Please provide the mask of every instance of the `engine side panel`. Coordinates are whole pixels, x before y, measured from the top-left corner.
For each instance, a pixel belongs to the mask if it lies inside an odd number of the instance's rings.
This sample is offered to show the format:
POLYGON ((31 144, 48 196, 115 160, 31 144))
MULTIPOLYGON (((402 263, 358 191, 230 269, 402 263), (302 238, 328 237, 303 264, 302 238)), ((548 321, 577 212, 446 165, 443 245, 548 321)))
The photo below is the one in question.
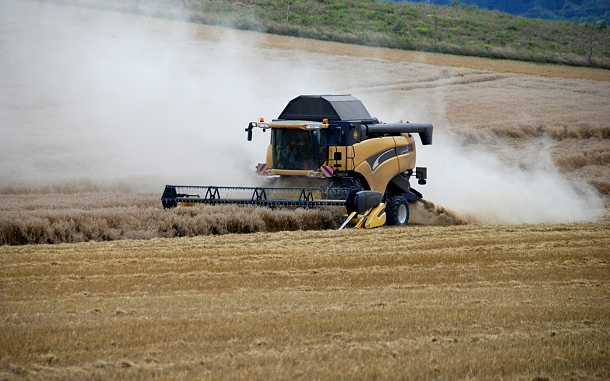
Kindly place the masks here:
POLYGON ((393 137, 396 145, 396 155, 399 161, 399 169, 397 173, 401 173, 414 168, 416 161, 415 143, 413 137, 406 135, 399 136, 393 137))
POLYGON ((384 193, 391 179, 398 174, 414 168, 415 166, 415 144, 413 138, 407 135, 401 135, 399 136, 392 136, 369 139, 354 145, 355 155, 355 171, 364 177, 369 185, 369 189, 384 193))

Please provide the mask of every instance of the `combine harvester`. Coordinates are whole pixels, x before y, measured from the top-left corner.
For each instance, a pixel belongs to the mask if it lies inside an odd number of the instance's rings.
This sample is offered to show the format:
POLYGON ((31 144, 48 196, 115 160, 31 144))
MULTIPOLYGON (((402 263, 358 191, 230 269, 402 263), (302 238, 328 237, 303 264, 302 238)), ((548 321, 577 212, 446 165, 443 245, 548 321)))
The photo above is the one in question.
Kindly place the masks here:
POLYGON ((325 206, 345 206, 345 220, 340 229, 351 223, 357 228, 372 228, 384 225, 407 225, 409 218, 409 203, 420 201, 422 194, 411 187, 410 180, 414 175, 420 185, 426 184, 427 172, 426 167, 415 167, 416 157, 415 142, 411 134, 418 133, 423 145, 432 145, 433 126, 429 123, 398 123, 386 124, 371 116, 360 100, 350 95, 302 95, 289 102, 278 118, 270 122, 250 122, 246 130, 250 142, 255 128, 271 131, 271 140, 267 150, 266 162, 257 165, 258 174, 267 178, 270 186, 256 187, 185 186, 166 185, 161 201, 165 208, 190 205, 197 203, 214 204, 236 204, 272 207, 296 207, 307 208, 325 206))

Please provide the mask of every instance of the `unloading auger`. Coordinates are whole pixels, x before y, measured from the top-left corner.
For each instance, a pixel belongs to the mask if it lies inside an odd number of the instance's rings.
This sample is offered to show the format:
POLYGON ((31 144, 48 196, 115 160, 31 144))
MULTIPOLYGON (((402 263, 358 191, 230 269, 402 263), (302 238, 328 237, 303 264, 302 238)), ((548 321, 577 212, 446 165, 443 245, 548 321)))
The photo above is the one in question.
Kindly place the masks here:
POLYGON ((197 204, 234 204, 270 207, 295 207, 308 208, 326 206, 344 207, 346 217, 341 229, 351 223, 356 227, 372 228, 384 225, 407 225, 409 218, 409 204, 419 201, 422 197, 421 193, 411 187, 410 181, 413 175, 421 186, 427 183, 427 167, 415 167, 416 151, 415 142, 411 134, 418 133, 423 146, 432 144, 433 125, 429 123, 383 123, 370 115, 360 100, 350 95, 302 95, 290 101, 278 118, 267 123, 262 118, 257 122, 250 122, 246 129, 248 140, 252 140, 253 129, 271 130, 271 140, 267 150, 266 161, 257 165, 257 174, 269 178, 273 186, 264 187, 181 186, 177 185, 166 185, 161 202, 165 208, 197 204))

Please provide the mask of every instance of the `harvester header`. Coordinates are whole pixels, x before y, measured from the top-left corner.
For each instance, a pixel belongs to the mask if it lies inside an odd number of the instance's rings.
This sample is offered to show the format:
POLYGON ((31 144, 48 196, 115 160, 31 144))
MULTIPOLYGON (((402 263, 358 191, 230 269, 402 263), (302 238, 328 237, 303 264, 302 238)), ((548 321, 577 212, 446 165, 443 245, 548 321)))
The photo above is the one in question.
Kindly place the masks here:
POLYGON ((360 100, 350 95, 302 95, 291 100, 278 117, 270 122, 250 122, 246 128, 248 140, 252 140, 254 128, 272 131, 265 161, 257 165, 257 173, 272 182, 270 187, 254 187, 166 186, 162 199, 164 208, 196 203, 224 203, 247 204, 272 207, 281 206, 313 207, 328 205, 345 206, 346 223, 356 217, 356 227, 373 227, 385 224, 396 225, 407 225, 409 217, 409 204, 420 200, 423 196, 411 187, 410 180, 413 175, 421 186, 427 182, 427 168, 415 166, 416 144, 411 134, 419 134, 423 146, 432 144, 433 126, 429 123, 383 123, 371 116, 360 100))

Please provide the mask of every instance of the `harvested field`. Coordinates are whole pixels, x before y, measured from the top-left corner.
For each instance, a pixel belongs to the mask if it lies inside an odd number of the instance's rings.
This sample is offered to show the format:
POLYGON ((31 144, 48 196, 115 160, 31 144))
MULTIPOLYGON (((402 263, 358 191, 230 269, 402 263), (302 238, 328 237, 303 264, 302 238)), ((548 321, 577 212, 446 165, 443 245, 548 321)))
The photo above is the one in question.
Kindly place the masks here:
POLYGON ((610 102, 609 71, 403 52, 273 36, 35 2, 7 0, 0 3, 0 130, 4 133, 0 143, 0 380, 107 379, 403 379, 608 380, 610 341, 610 213, 610 102), (418 164, 429 168, 429 184, 420 188, 427 201, 413 206, 410 227, 333 231, 335 220, 327 211, 276 211, 223 207, 161 210, 160 197, 164 184, 254 185, 253 166, 264 157, 268 134, 246 143, 243 127, 260 116, 275 118, 290 98, 307 93, 351 93, 362 99, 371 112, 387 121, 432 121, 435 126, 434 145, 418 148, 418 164))
POLYGON ((608 358, 610 338, 610 223, 595 224, 431 227, 387 228, 370 231, 326 231, 267 233, 71 244, 0 247, 0 342, 0 378, 5 379, 243 379, 406 379, 604 380, 610 377, 608 358))

